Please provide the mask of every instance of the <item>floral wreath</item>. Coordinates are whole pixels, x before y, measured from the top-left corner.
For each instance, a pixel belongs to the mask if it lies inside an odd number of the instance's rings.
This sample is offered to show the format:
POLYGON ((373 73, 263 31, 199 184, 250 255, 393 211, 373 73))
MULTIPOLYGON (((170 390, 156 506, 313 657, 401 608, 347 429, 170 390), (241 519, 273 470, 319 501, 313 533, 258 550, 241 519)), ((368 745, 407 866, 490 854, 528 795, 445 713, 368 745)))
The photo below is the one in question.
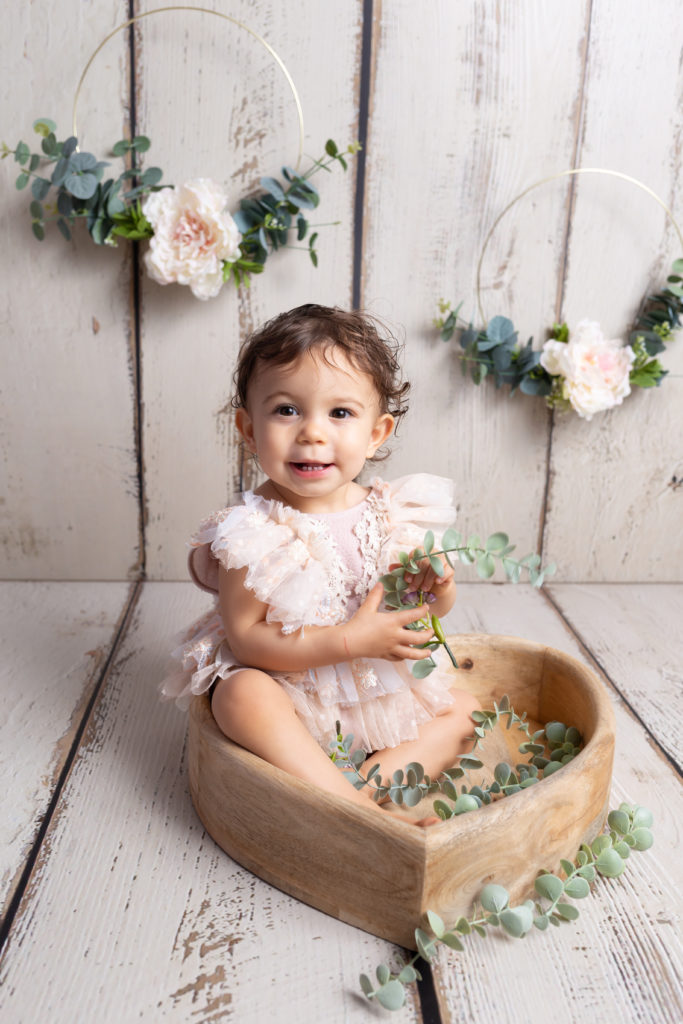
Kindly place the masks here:
POLYGON ((573 168, 534 183, 509 203, 495 221, 486 238, 477 265, 477 305, 484 327, 476 327, 459 319, 462 302, 453 310, 449 302, 439 301, 439 316, 433 321, 446 342, 459 330, 463 374, 469 373, 477 386, 488 376, 493 377, 496 387, 510 385, 510 395, 519 389, 524 394, 543 397, 550 408, 562 411, 574 410, 581 418, 588 420, 595 414, 621 404, 634 387, 647 388, 658 387, 668 372, 656 357, 674 337, 674 332, 683 325, 683 259, 676 259, 662 291, 644 296, 625 345, 621 339, 606 339, 598 322, 583 319, 570 331, 566 323, 554 323, 549 338, 540 350, 532 349, 533 337, 521 346, 512 320, 500 314, 487 321, 482 309, 480 290, 481 267, 486 249, 495 229, 508 211, 531 190, 558 178, 586 173, 599 173, 613 175, 637 185, 660 204, 675 230, 683 249, 683 236, 670 210, 654 192, 636 179, 620 172, 597 168, 573 168))
POLYGON ((332 138, 326 142, 324 156, 314 160, 305 172, 299 173, 304 137, 301 103, 290 74, 272 47, 247 25, 223 13, 200 8, 166 7, 141 13, 116 27, 94 50, 80 78, 74 99, 72 135, 58 142, 56 122, 40 117, 32 126, 41 139, 40 152, 33 152, 23 140, 13 149, 2 142, 0 157, 13 156, 20 168, 15 187, 20 191, 31 185, 30 213, 33 235, 41 242, 45 237, 47 223, 53 220, 63 237, 69 241, 74 223, 82 218, 94 243, 116 247, 120 238, 136 241, 150 239, 143 259, 149 276, 160 284, 178 283, 189 286, 195 297, 204 300, 217 296, 226 280, 249 286, 250 275, 261 273, 271 252, 289 246, 290 234, 295 231, 297 241, 309 240, 306 248, 313 265, 317 266, 317 231, 311 232, 306 212, 319 207, 320 194, 310 180, 313 174, 337 164, 347 170, 347 156, 356 154, 361 146, 355 142, 341 152, 332 138), (150 149, 150 139, 143 135, 118 141, 112 148, 112 156, 126 158, 127 168, 116 178, 103 178, 108 162, 78 148, 76 113, 81 86, 94 59, 111 37, 145 17, 174 10, 195 11, 218 16, 245 30, 264 46, 285 74, 296 105, 299 127, 299 156, 295 168, 282 167, 282 181, 272 177, 260 178, 261 191, 240 200, 238 212, 229 214, 224 187, 207 178, 195 178, 178 187, 162 183, 163 173, 159 167, 140 167, 137 159, 150 149))

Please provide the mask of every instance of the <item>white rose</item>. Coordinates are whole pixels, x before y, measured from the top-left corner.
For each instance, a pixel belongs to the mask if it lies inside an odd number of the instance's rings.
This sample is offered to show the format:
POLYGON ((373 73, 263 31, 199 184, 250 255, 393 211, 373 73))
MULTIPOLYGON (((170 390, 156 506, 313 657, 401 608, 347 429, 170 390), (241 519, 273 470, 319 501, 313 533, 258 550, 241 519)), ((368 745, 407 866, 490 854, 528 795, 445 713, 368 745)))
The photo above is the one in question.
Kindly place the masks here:
POLYGON ((605 338, 599 324, 584 319, 577 326, 567 343, 550 340, 544 345, 540 360, 541 364, 551 375, 563 377, 563 393, 579 416, 588 420, 596 413, 603 411, 621 403, 630 392, 629 373, 635 357, 632 347, 623 345, 619 339, 609 340, 605 338))
POLYGON ((215 297, 223 285, 222 261, 232 262, 239 257, 240 233, 233 219, 226 210, 227 198, 220 186, 208 179, 195 179, 178 188, 168 188, 149 195, 143 203, 143 212, 155 231, 144 258, 148 273, 154 280, 163 285, 175 282, 189 286, 196 297, 203 300, 215 297))

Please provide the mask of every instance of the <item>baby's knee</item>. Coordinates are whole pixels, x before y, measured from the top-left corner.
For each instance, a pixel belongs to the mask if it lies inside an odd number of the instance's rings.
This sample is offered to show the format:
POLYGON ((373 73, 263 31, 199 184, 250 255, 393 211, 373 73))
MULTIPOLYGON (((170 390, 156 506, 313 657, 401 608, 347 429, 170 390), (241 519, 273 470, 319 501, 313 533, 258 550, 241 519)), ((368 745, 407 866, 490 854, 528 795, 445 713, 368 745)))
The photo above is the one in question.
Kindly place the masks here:
POLYGON ((468 691, 452 688, 451 692, 455 699, 455 703, 453 709, 455 714, 466 719, 470 719, 473 712, 482 710, 482 706, 476 696, 468 691))
POLYGON ((243 671, 236 672, 225 679, 219 679, 216 683, 212 697, 211 705, 213 714, 221 727, 223 722, 240 715, 250 713, 253 709, 255 704, 263 700, 263 690, 277 685, 271 677, 257 669, 247 669, 243 671))

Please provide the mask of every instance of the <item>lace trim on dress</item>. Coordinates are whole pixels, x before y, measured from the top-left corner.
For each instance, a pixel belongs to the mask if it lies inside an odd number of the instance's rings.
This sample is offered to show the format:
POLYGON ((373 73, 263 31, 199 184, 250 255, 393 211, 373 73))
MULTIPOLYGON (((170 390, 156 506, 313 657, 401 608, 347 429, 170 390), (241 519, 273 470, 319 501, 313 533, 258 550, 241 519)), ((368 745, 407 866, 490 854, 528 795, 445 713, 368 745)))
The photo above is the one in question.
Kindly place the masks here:
POLYGON ((366 508, 353 530, 360 546, 362 561, 362 574, 353 592, 363 602, 377 579, 377 565, 383 540, 388 531, 388 504, 379 487, 380 480, 372 481, 372 489, 366 500, 366 508))

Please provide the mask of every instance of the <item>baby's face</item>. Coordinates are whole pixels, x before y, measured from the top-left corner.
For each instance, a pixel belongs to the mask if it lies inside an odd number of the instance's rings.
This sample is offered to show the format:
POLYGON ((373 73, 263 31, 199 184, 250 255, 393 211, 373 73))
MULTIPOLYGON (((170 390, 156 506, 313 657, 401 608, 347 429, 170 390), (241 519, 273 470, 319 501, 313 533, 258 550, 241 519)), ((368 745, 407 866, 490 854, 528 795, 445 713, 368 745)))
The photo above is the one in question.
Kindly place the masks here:
POLYGON ((393 429, 393 416, 381 412, 379 396, 372 378, 352 365, 341 350, 330 347, 323 355, 322 351, 309 352, 292 364, 281 366, 261 364, 249 386, 247 408, 238 410, 237 424, 250 451, 256 455, 262 468, 281 494, 293 507, 310 512, 336 511, 354 505, 352 482, 393 429))

